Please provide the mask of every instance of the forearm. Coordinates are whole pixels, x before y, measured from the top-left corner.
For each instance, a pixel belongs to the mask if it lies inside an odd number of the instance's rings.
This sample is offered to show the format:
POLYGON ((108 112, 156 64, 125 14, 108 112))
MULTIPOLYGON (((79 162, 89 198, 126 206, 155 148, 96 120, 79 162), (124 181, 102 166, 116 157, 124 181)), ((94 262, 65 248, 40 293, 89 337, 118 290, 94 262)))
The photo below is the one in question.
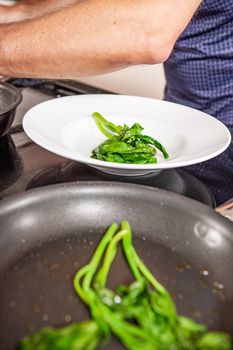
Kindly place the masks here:
POLYGON ((0 66, 0 74, 12 76, 66 78, 71 78, 103 73, 130 65, 156 63, 164 61, 169 54, 173 44, 191 18, 192 11, 194 12, 200 1, 191 0, 193 9, 186 5, 187 0, 179 0, 179 6, 174 6, 172 17, 170 13, 171 8, 166 6, 176 4, 177 0, 140 0, 136 1, 126 0, 87 0, 71 7, 38 19, 0 28, 0 56, 3 62, 0 66), (169 17, 169 26, 166 25, 169 17))

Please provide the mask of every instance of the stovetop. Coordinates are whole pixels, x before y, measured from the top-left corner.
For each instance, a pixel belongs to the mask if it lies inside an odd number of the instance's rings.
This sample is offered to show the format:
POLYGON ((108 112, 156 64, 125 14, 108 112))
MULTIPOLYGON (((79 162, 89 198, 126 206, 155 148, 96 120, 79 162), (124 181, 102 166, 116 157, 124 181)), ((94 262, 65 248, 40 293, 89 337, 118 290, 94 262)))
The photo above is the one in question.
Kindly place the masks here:
POLYGON ((54 154, 43 149, 30 140, 23 131, 22 124, 22 120, 25 112, 35 105, 46 100, 63 96, 78 94, 97 93, 113 93, 108 91, 74 81, 45 80, 23 79, 14 79, 7 81, 19 88, 23 95, 23 100, 17 109, 15 119, 9 134, 0 139, 0 199, 34 188, 51 184, 75 181, 114 181, 127 182, 165 189, 197 200, 215 208, 215 201, 212 195, 205 185, 195 178, 181 169, 174 169, 164 170, 159 173, 140 176, 126 177, 106 174, 80 163, 68 160, 54 154))

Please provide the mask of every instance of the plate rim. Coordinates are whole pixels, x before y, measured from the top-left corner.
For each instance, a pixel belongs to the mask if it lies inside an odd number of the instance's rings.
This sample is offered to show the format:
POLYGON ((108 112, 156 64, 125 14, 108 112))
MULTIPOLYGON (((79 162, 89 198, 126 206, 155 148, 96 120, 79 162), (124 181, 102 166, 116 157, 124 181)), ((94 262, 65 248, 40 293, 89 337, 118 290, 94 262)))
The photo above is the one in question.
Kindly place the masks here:
POLYGON ((24 115, 22 123, 24 131, 30 139, 41 147, 52 153, 56 154, 62 157, 88 165, 97 168, 126 170, 137 171, 142 171, 146 170, 155 171, 182 167, 196 164, 214 158, 224 152, 230 145, 232 137, 230 131, 225 124, 216 118, 204 112, 191 107, 179 104, 174 102, 142 96, 137 96, 122 94, 86 94, 82 95, 77 95, 65 96, 44 101, 30 108, 24 115), (59 146, 52 142, 52 148, 49 144, 51 141, 33 130, 27 125, 28 121, 31 117, 31 114, 42 105, 52 104, 56 101, 78 99, 89 99, 92 98, 104 98, 113 99, 117 98, 124 99, 126 98, 143 100, 152 102, 178 106, 178 108, 191 110, 202 114, 207 118, 213 119, 215 123, 220 125, 225 134, 226 140, 225 144, 217 150, 207 155, 203 155, 195 160, 193 158, 189 160, 183 161, 176 160, 150 164, 139 164, 121 163, 109 162, 93 159, 94 158, 84 156, 78 152, 75 153, 63 143, 63 147, 59 146))

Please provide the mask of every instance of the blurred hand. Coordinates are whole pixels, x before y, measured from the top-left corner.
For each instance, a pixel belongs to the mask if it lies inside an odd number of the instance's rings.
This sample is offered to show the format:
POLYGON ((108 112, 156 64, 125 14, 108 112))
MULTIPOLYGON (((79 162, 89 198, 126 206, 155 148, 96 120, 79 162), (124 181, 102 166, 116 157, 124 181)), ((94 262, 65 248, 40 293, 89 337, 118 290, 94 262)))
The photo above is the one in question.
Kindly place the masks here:
POLYGON ((0 5, 0 24, 9 23, 17 21, 24 20, 22 12, 21 14, 20 12, 17 5, 9 5, 11 6, 4 5, 0 5))
POLYGON ((0 4, 0 24, 23 21, 27 19, 31 19, 42 16, 49 13, 55 12, 63 7, 70 6, 84 0, 19 0, 15 4, 11 5, 4 5, 0 4))

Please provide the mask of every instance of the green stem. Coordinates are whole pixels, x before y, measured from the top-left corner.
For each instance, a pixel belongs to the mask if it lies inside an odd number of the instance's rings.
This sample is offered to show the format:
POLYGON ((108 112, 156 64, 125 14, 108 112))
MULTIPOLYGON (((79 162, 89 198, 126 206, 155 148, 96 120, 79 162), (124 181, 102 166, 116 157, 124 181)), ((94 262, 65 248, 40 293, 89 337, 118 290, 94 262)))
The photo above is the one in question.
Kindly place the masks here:
POLYGON ((126 230, 127 231, 127 235, 124 236, 123 241, 123 247, 124 253, 126 257, 127 261, 132 273, 137 281, 142 279, 142 276, 137 266, 134 253, 132 247, 133 249, 132 238, 132 234, 131 227, 127 221, 123 221, 122 220, 121 225, 122 230, 126 230))
POLYGON ((117 224, 113 223, 108 229, 106 233, 105 233, 98 246, 89 264, 90 265, 90 269, 86 275, 83 282, 83 288, 86 292, 90 290, 91 283, 94 276, 102 258, 105 250, 110 241, 117 231, 118 227, 117 224))
POLYGON ((101 268, 97 274, 95 281, 96 288, 103 288, 106 284, 107 279, 110 268, 116 254, 117 249, 116 247, 118 243, 128 232, 125 230, 121 230, 115 235, 109 244, 106 251, 104 258, 103 264, 101 268))
POLYGON ((137 350, 158 350, 155 344, 149 336, 148 333, 136 325, 132 324, 125 320, 121 318, 119 318, 117 314, 104 305, 100 304, 101 313, 104 320, 110 327, 112 331, 121 341, 128 349, 137 350))
POLYGON ((135 250, 133 246, 132 249, 133 250, 136 263, 139 269, 152 286, 162 295, 167 299, 167 302, 169 302, 170 310, 170 315, 172 315, 171 319, 174 326, 177 315, 175 305, 169 292, 157 281, 138 255, 135 250))
POLYGON ((73 282, 73 284, 75 291, 83 301, 87 304, 89 304, 88 299, 89 301, 89 299, 86 294, 83 290, 83 289, 80 282, 84 275, 88 272, 90 267, 89 264, 84 266, 75 274, 73 282))
POLYGON ((98 119, 94 118, 95 120, 95 122, 100 131, 108 138, 110 138, 108 139, 112 138, 112 134, 111 134, 103 127, 101 123, 98 119))
POLYGON ((133 246, 132 249, 131 247, 134 257, 134 258, 139 269, 144 276, 150 283, 155 289, 161 293, 168 293, 166 289, 157 281, 138 255, 133 246))
POLYGON ((118 126, 109 121, 106 120, 100 113, 96 112, 95 111, 92 115, 98 127, 101 131, 106 137, 111 138, 113 135, 108 132, 108 130, 113 133, 115 134, 119 134, 122 130, 123 129, 122 126, 118 126))
POLYGON ((90 287, 92 280, 93 277, 96 272, 97 269, 107 245, 117 231, 118 227, 117 224, 113 223, 108 229, 101 240, 92 258, 88 264, 84 266, 75 274, 73 283, 75 291, 86 304, 89 304, 92 291, 90 287), (83 287, 81 284, 81 280, 83 277, 83 287))

